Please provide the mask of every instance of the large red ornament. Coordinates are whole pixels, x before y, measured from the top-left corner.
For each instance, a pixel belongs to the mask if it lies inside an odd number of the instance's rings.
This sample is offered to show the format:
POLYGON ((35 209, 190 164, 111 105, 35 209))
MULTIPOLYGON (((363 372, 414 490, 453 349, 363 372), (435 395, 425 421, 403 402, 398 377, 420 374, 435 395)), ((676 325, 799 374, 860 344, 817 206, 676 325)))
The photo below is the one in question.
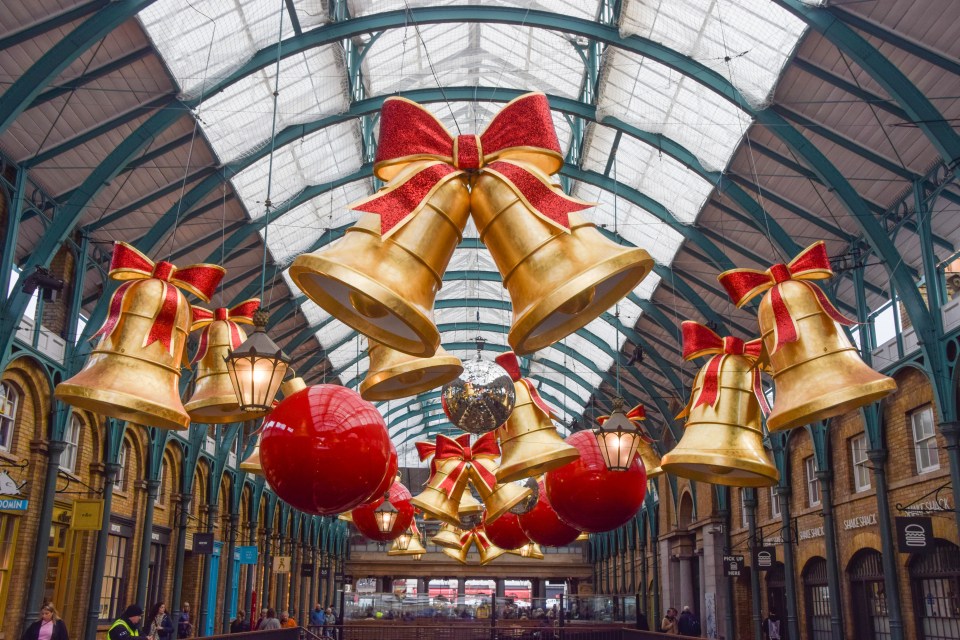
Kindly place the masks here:
POLYGON ((564 546, 572 543, 579 536, 580 531, 561 520, 548 501, 543 479, 538 480, 539 499, 535 507, 525 514, 518 516, 520 527, 531 541, 544 546, 564 546))
POLYGON ((515 550, 529 543, 529 539, 520 526, 519 517, 508 511, 492 522, 486 521, 486 513, 484 513, 484 527, 488 538, 495 546, 507 550, 515 550))
POLYGON ((378 501, 382 501, 383 496, 390 488, 396 480, 399 468, 399 462, 396 449, 392 442, 390 445, 391 453, 386 472, 380 484, 364 504, 379 503, 378 501))
POLYGON ((383 418, 375 407, 350 389, 335 385, 315 385, 296 392, 279 403, 265 419, 260 445, 261 464, 268 483, 280 498, 295 508, 314 515, 333 515, 347 511, 367 501, 381 485, 389 466, 392 446, 383 418))
POLYGON ((403 534, 410 526, 414 517, 414 507, 410 501, 412 496, 410 492, 402 483, 394 481, 389 491, 390 502, 398 511, 397 517, 391 530, 387 532, 381 532, 378 527, 374 513, 384 499, 382 493, 376 500, 353 509, 351 513, 352 520, 357 529, 366 537, 377 542, 386 542, 391 541, 403 534))
POLYGON ((642 505, 646 488, 646 472, 639 458, 635 457, 627 471, 609 471, 604 463, 595 435, 590 431, 580 431, 569 436, 565 441, 580 451, 579 459, 545 474, 546 495, 554 510, 563 521, 583 531, 597 533, 612 530, 624 524, 632 518, 642 505))

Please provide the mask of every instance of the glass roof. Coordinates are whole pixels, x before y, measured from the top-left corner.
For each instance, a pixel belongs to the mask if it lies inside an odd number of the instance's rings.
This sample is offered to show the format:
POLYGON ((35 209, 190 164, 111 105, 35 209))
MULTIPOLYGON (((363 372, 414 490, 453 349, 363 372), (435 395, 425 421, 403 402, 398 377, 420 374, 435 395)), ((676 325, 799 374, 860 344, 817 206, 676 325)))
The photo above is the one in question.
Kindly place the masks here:
MULTIPOLYGON (((613 47, 602 48, 601 69, 593 99, 598 123, 584 124, 555 109, 553 119, 561 145, 599 185, 571 179, 564 182, 573 195, 599 204, 584 214, 599 225, 648 251, 660 265, 670 266, 684 239, 675 226, 694 224, 714 185, 675 159, 616 127, 616 119, 644 132, 663 135, 689 151, 708 171, 723 171, 751 123, 748 113, 691 77, 648 58, 613 47)), ((280 65, 277 130, 344 113, 351 107, 348 51, 361 51, 362 95, 376 97, 417 89, 468 87, 542 91, 559 99, 582 100, 591 77, 586 62, 590 42, 584 37, 525 26, 518 17, 516 24, 474 23, 401 24, 378 33, 357 36, 350 47, 327 45, 284 57, 280 65)), ((275 149, 272 173, 266 147, 270 144, 276 67, 272 64, 251 71, 216 95, 204 97, 196 111, 199 125, 223 163, 237 162, 244 168, 231 180, 252 219, 262 218, 269 181, 277 216, 270 224, 267 243, 274 260, 285 268, 299 253, 324 247, 332 234, 357 220, 346 205, 373 192, 373 178, 359 179, 305 200, 304 190, 356 172, 363 166, 364 145, 360 118, 345 119, 275 149), (245 159, 257 150, 263 155, 254 162, 245 159)), ((754 0, 623 0, 618 25, 621 35, 646 37, 720 73, 755 107, 765 105, 805 25, 774 3, 754 0)), ((200 97, 211 84, 242 68, 258 51, 275 47, 281 23, 284 39, 330 24, 326 0, 299 0, 293 3, 298 26, 276 1, 159 0, 138 15, 186 97, 200 97)), ((643 311, 627 299, 577 333, 524 361, 566 426, 582 414, 597 386, 606 378, 626 337, 607 320, 616 313, 625 327, 635 326, 643 311)), ((473 339, 483 336, 490 345, 504 346, 511 319, 509 298, 497 279, 456 279, 452 273, 498 272, 489 252, 475 241, 476 230, 471 222, 449 266, 435 314, 445 348, 464 359, 474 356, 473 339)), ((283 275, 341 380, 357 386, 367 371, 366 340, 302 296, 285 271, 283 275)), ((425 105, 454 133, 479 133, 502 107, 502 102, 452 101, 425 105)), ((482 5, 551 12, 595 22, 605 11, 603 2, 497 0, 482 5)), ((345 13, 354 17, 431 5, 478 5, 474 2, 407 0, 347 0, 345 13)), ((415 427, 437 413, 432 400, 390 414, 400 439, 424 437, 415 427)), ((652 273, 633 294, 649 300, 660 280, 652 273)), ((383 412, 408 402, 379 403, 383 412)), ((433 421, 429 431, 443 429, 442 421, 433 421)))

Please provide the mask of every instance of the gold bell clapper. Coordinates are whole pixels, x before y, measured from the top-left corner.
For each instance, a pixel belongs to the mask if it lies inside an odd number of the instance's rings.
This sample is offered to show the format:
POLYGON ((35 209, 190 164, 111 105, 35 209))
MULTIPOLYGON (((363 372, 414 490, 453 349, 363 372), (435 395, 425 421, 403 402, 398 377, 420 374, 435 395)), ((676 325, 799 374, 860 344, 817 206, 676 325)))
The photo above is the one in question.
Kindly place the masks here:
MULTIPOLYGON (((645 468, 647 478, 651 479, 662 474, 661 457, 654 447, 654 440, 643 424, 646 419, 645 408, 642 404, 638 404, 623 415, 636 427, 638 434, 636 449, 645 468)), ((610 416, 601 416, 596 419, 601 426, 608 420, 610 416)))
POLYGON ((190 331, 200 331, 198 350, 191 363, 197 366, 193 392, 185 407, 192 421, 209 424, 221 424, 249 420, 261 416, 263 412, 248 412, 240 410, 237 396, 224 359, 232 350, 240 346, 247 337, 240 324, 252 324, 254 312, 260 307, 260 299, 249 299, 229 309, 219 308, 213 311, 194 306, 192 310, 193 320, 190 331))
POLYGON ((745 343, 737 337, 721 337, 706 327, 695 322, 682 322, 683 343, 683 358, 688 361, 706 355, 709 359, 696 375, 688 404, 679 417, 688 415, 683 435, 675 448, 662 457, 662 471, 694 480, 729 486, 750 487, 772 486, 779 481, 779 473, 763 447, 762 412, 766 403, 761 389, 758 362, 762 347, 759 339, 745 343))
POLYGON ((459 514, 460 501, 469 478, 464 460, 456 457, 456 453, 462 451, 463 446, 469 447, 469 434, 465 434, 455 440, 441 434, 437 436, 436 443, 416 442, 421 460, 434 456, 431 466, 431 475, 424 490, 411 499, 411 503, 425 513, 455 526, 459 526, 459 514), (440 457, 441 449, 444 455, 440 457))
POLYGON ((409 397, 441 386, 457 378, 464 370, 459 358, 448 353, 441 346, 433 356, 425 358, 412 356, 370 340, 368 348, 370 365, 368 373, 360 386, 360 394, 367 401, 383 401, 409 397))
POLYGON ((783 431, 841 415, 882 399, 897 388, 894 380, 875 371, 863 362, 857 349, 837 325, 851 326, 857 323, 841 315, 818 285, 810 281, 830 278, 833 274, 824 243, 816 242, 787 264, 776 264, 765 271, 738 269, 723 272, 718 278, 736 305, 741 307, 763 292, 758 312, 759 327, 775 388, 774 407, 766 422, 769 431, 783 431))
POLYGON ((56 386, 55 396, 66 404, 98 414, 137 424, 167 429, 187 429, 191 419, 180 399, 179 384, 188 331, 191 321, 191 307, 181 290, 188 291, 207 303, 225 273, 222 267, 206 264, 194 265, 179 269, 169 262, 154 262, 130 245, 118 241, 114 246, 109 277, 122 283, 111 298, 105 322, 92 338, 101 338, 80 372, 56 386))
POLYGON ((515 404, 508 420, 498 430, 501 453, 500 465, 497 470, 497 482, 506 483, 537 476, 576 460, 579 456, 579 451, 564 441, 557 432, 552 420, 554 413, 542 398, 531 381, 521 376, 519 362, 515 353, 511 351, 498 355, 495 360, 510 376, 514 382, 515 404))

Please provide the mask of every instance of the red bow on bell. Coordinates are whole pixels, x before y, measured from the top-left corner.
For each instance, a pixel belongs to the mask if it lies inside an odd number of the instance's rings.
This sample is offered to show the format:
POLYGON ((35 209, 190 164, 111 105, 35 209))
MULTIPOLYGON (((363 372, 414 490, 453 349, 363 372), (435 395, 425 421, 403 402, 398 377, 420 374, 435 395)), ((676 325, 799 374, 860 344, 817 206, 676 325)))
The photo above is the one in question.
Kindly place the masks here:
MULTIPOLYGON (((646 441, 649 445, 655 441, 647 432, 641 423, 646 419, 645 412, 645 408, 641 403, 629 410, 625 415, 634 425, 639 433, 642 440, 646 441)), ((602 426, 610 417, 608 414, 597 418, 598 424, 602 426)))
POLYGON ((718 280, 726 290, 737 307, 741 307, 757 295, 769 290, 775 322, 775 340, 772 352, 776 352, 783 344, 794 342, 799 339, 797 327, 780 291, 779 284, 791 280, 798 281, 807 286, 816 298, 822 309, 835 321, 846 326, 851 326, 858 323, 841 315, 817 284, 807 281, 825 279, 833 275, 824 243, 820 240, 803 251, 787 264, 775 264, 765 271, 750 269, 736 269, 725 271, 718 276, 718 280))
POLYGON ((106 321, 91 339, 101 336, 110 336, 116 328, 126 303, 126 293, 136 281, 154 278, 164 282, 163 300, 154 317, 153 326, 141 345, 145 348, 158 340, 168 352, 172 352, 172 337, 179 304, 179 297, 175 287, 192 293, 207 303, 226 272, 222 267, 210 264, 200 264, 179 268, 167 261, 154 262, 145 255, 127 243, 115 241, 109 274, 110 279, 125 281, 112 296, 106 321))
POLYGON ((762 342, 759 338, 746 342, 739 338, 732 336, 721 337, 710 329, 694 321, 685 321, 681 323, 683 342, 683 358, 688 361, 704 356, 712 356, 704 367, 704 377, 702 387, 698 396, 678 417, 685 415, 689 409, 705 404, 715 407, 719 394, 719 373, 726 357, 732 355, 744 356, 752 365, 754 392, 759 402, 764 415, 769 414, 770 408, 762 389, 758 363, 763 347, 762 342))
POLYGON ((481 135, 460 135, 454 138, 439 120, 420 105, 404 98, 392 97, 385 100, 380 114, 380 135, 374 167, 375 175, 388 183, 378 193, 350 205, 351 209, 378 214, 381 219, 381 237, 388 237, 421 209, 428 198, 445 182, 468 171, 485 171, 499 176, 532 211, 550 224, 569 232, 568 213, 588 208, 594 205, 570 197, 551 187, 550 175, 557 172, 564 162, 554 127, 548 100, 543 93, 531 93, 514 99, 497 114, 481 135))
POLYGON ((495 357, 495 362, 503 368, 514 382, 520 382, 526 386, 535 405, 549 417, 555 419, 559 419, 554 411, 543 399, 539 394, 532 381, 521 376, 520 366, 516 354, 512 351, 508 351, 500 354, 495 357))
POLYGON ((460 537, 460 541, 461 549, 465 549, 469 547, 471 542, 475 541, 480 549, 486 550, 490 549, 493 545, 489 539, 485 529, 484 525, 480 525, 470 530, 463 531, 460 537))
MULTIPOLYGON (((437 447, 437 443, 426 441, 419 441, 414 443, 419 455, 420 460, 424 461, 435 455, 437 447)), ((455 441, 463 446, 469 446, 470 434, 465 433, 456 437, 455 441)), ((432 460, 430 466, 430 480, 436 471, 436 461, 432 460)))
POLYGON ((192 317, 191 332, 200 329, 205 329, 201 334, 197 353, 191 361, 191 365, 198 362, 206 355, 208 348, 208 333, 207 329, 214 321, 227 321, 230 329, 231 349, 236 349, 242 342, 237 324, 253 324, 253 315, 260 306, 260 298, 253 298, 242 302, 231 308, 218 308, 212 311, 196 306, 191 307, 192 317))
MULTIPOLYGON (((436 439, 436 451, 435 458, 436 462, 449 459, 457 460, 458 464, 448 475, 441 484, 439 488, 447 493, 447 497, 452 497, 453 490, 457 485, 462 474, 468 471, 471 466, 477 473, 483 483, 491 490, 497 485, 496 476, 482 464, 471 464, 477 459, 484 457, 494 458, 500 455, 500 449, 496 439, 495 432, 491 431, 478 438, 472 446, 462 443, 463 435, 455 440, 439 433, 436 439)), ((469 434, 465 435, 469 444, 469 434)))

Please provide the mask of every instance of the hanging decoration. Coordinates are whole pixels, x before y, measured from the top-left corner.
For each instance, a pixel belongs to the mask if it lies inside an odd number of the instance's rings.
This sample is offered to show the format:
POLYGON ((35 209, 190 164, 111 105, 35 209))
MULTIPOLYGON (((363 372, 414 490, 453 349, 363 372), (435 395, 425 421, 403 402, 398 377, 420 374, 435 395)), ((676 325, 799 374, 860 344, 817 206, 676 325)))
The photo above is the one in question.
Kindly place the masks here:
POLYGON ((758 295, 763 294, 758 311, 759 324, 765 352, 774 381, 776 394, 773 412, 767 418, 767 428, 772 431, 786 430, 843 414, 881 399, 896 389, 895 381, 874 371, 862 361, 856 348, 836 326, 857 324, 840 314, 819 286, 811 281, 827 279, 833 275, 823 241, 812 244, 787 264, 775 264, 765 271, 749 269, 736 269, 723 272, 718 278, 736 305, 741 308, 758 295))
POLYGON ((105 322, 92 338, 101 338, 81 371, 55 388, 55 396, 67 405, 137 424, 167 429, 187 429, 190 419, 181 401, 178 387, 192 309, 181 290, 191 293, 207 303, 226 271, 217 265, 201 264, 180 268, 166 261, 154 262, 129 244, 116 241, 108 274, 111 279, 122 282, 111 298, 105 322))
POLYGON ((472 529, 461 532, 461 548, 464 550, 465 556, 471 545, 476 546, 480 559, 480 566, 488 564, 505 553, 505 550, 492 543, 488 537, 484 527, 481 525, 472 529))
POLYGON ((284 384, 284 400, 266 417, 260 443, 261 461, 268 483, 280 498, 295 508, 314 515, 333 515, 352 509, 369 500, 389 470, 392 451, 390 439, 383 418, 377 409, 352 390, 340 386, 323 384, 308 387, 298 378, 284 384))
POLYGON ((554 547, 565 546, 573 542, 579 534, 579 530, 561 520, 549 502, 544 485, 543 479, 538 480, 540 498, 534 508, 527 513, 519 516, 519 522, 522 529, 531 541, 541 545, 554 547))
POLYGON ((545 556, 541 548, 537 543, 530 542, 517 550, 508 552, 527 558, 538 560, 543 560, 545 556))
POLYGON ((522 376, 518 359, 514 352, 510 351, 498 355, 495 360, 507 373, 513 382, 516 401, 507 421, 498 430, 502 456, 497 478, 501 482, 508 482, 541 475, 547 471, 564 465, 576 459, 579 455, 578 451, 564 442, 557 432, 552 420, 556 418, 552 410, 542 398, 531 380, 522 376))
POLYGON ((394 540, 390 550, 386 551, 388 556, 413 556, 416 560, 427 551, 422 542, 421 538, 421 534, 415 519, 411 522, 409 530, 394 540), (406 543, 403 542, 406 537, 406 543))
POLYGON ((266 333, 265 329, 270 316, 263 310, 256 310, 253 315, 254 332, 243 342, 223 357, 240 410, 261 414, 272 408, 277 393, 288 370, 290 360, 266 333))
POLYGON ((259 434, 254 436, 256 439, 253 449, 250 455, 239 463, 239 471, 250 473, 254 475, 266 477, 265 476, 260 458, 260 447, 259 434))
MULTIPOLYGON (((632 423, 636 431, 636 451, 639 455, 649 480, 664 473, 661 467, 661 457, 654 447, 654 440, 643 425, 646 418, 645 408, 642 404, 638 404, 623 415, 632 423)), ((614 456, 609 453, 610 448, 605 447, 606 443, 598 435, 598 444, 601 448, 601 454, 607 448, 608 453, 604 457, 609 469, 611 465, 610 461, 614 456)), ((600 416, 596 419, 602 428, 611 416, 600 416)))
POLYGON ((490 521, 484 518, 484 527, 487 536, 492 543, 498 547, 508 551, 516 550, 530 542, 520 525, 518 516, 512 513, 507 513, 498 518, 494 521, 490 521))
POLYGON ((390 445, 390 452, 387 469, 382 480, 380 485, 375 489, 370 498, 363 504, 369 504, 377 501, 381 499, 384 493, 388 491, 394 482, 399 482, 400 478, 398 474, 399 470, 399 461, 397 452, 395 446, 391 440, 390 445))
POLYGON ((469 360, 464 364, 464 371, 460 376, 444 385, 441 392, 441 403, 445 414, 452 424, 463 431, 477 435, 493 431, 506 422, 514 408, 516 398, 513 383, 505 370, 496 363, 481 359, 481 352, 484 342, 478 340, 478 351, 475 359, 469 360))
POLYGON ((566 441, 580 451, 579 459, 565 466, 547 473, 544 477, 547 499, 559 518, 579 531, 594 533, 612 530, 624 524, 634 516, 642 505, 646 490, 646 473, 641 462, 636 457, 625 471, 611 471, 603 459, 596 439, 590 431, 579 431, 570 435, 566 441))
POLYGON ((460 550, 462 546, 460 542, 461 533, 461 529, 447 523, 442 523, 438 531, 429 541, 434 544, 443 548, 454 550, 460 550))
POLYGON ((414 520, 414 507, 411 503, 411 493, 401 482, 393 482, 387 496, 382 495, 375 501, 356 507, 350 512, 353 524, 359 532, 369 539, 379 542, 386 542, 394 540, 410 528, 414 520), (378 521, 377 510, 385 504, 390 504, 395 512, 395 518, 391 519, 388 527, 382 527, 378 521))
POLYGON ((520 486, 530 490, 530 494, 510 509, 510 513, 517 515, 523 515, 533 509, 539 499, 539 486, 536 478, 529 477, 515 482, 520 486))
MULTIPOLYGON (((432 459, 430 466, 431 474, 424 490, 413 498, 412 503, 426 514, 455 526, 459 524, 459 504, 470 474, 464 472, 465 465, 462 461, 446 455, 443 459, 432 459)), ((424 461, 434 456, 443 437, 447 441, 446 436, 438 435, 436 443, 422 442, 415 442, 421 460, 424 461)), ((469 447, 470 434, 463 434, 454 441, 460 448, 469 447)))
POLYGON ((409 397, 441 386, 458 377, 464 371, 460 360, 440 347, 434 355, 428 358, 415 357, 370 340, 368 350, 370 364, 368 373, 360 386, 360 395, 368 401, 382 401, 409 397))
POLYGON ((200 331, 198 350, 191 363, 197 365, 193 392, 185 407, 193 422, 219 424, 250 420, 261 416, 259 412, 242 411, 239 406, 237 395, 226 365, 225 358, 248 338, 240 325, 253 323, 253 315, 260 305, 260 299, 254 298, 240 303, 231 308, 218 308, 212 311, 196 306, 192 307, 192 319, 191 332, 200 331))
POLYGON ((710 358, 695 377, 689 403, 679 417, 688 417, 682 438, 675 448, 662 458, 663 471, 695 480, 730 486, 753 487, 771 486, 779 481, 779 474, 763 446, 762 414, 769 411, 761 385, 759 363, 762 347, 760 339, 745 342, 733 336, 722 337, 706 327, 690 320, 681 324, 683 339, 683 358, 688 361, 701 357, 710 358))

